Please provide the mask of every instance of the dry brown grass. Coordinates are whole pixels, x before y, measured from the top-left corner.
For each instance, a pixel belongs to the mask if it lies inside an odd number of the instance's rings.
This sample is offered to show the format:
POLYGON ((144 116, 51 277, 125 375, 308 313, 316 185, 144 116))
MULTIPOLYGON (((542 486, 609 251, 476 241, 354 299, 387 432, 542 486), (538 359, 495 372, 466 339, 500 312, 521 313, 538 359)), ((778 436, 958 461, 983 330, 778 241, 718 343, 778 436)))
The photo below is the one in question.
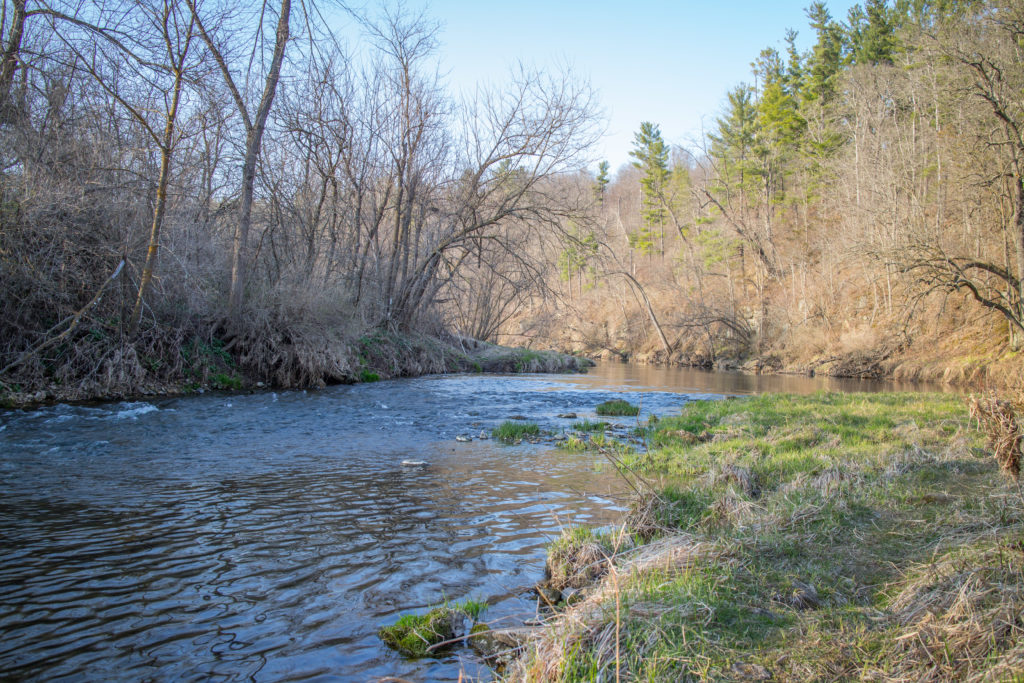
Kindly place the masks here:
MULTIPOLYGON (((632 602, 631 588, 654 576, 657 581, 666 581, 703 563, 732 563, 733 559, 727 549, 698 539, 694 534, 677 534, 617 554, 607 566, 604 580, 594 584, 583 600, 560 612, 527 644, 525 651, 503 675, 503 680, 535 683, 562 680, 580 650, 586 651, 599 672, 597 680, 630 680, 628 671, 621 667, 621 613, 619 607, 629 599, 629 616, 655 621, 668 611, 679 609, 679 605, 650 602, 632 602)), ((689 608, 696 614, 703 607, 696 605, 689 608)))
POLYGON ((886 673, 886 680, 943 681, 999 681, 1012 672, 1019 676, 1024 657, 1024 546, 1019 541, 1012 545, 990 544, 973 552, 953 552, 930 565, 922 567, 906 581, 892 603, 895 618, 903 628, 892 642, 897 656, 888 658, 891 668, 886 673))
POLYGON ((980 428, 986 436, 988 445, 993 451, 1001 470, 1015 482, 1019 482, 1021 469, 1022 449, 1024 437, 1019 420, 1021 409, 1021 401, 1001 400, 993 394, 980 397, 973 395, 969 398, 970 416, 978 422, 980 428))

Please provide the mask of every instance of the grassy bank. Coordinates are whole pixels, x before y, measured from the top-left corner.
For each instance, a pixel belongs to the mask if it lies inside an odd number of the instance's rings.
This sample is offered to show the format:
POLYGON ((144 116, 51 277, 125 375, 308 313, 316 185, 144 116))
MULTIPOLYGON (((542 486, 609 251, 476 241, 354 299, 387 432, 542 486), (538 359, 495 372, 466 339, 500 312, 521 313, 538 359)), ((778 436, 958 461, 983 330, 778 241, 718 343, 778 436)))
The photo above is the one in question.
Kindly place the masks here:
POLYGON ((810 397, 772 396, 691 404, 680 417, 663 419, 648 432, 652 450, 628 463, 640 493, 621 529, 604 535, 569 530, 552 548, 550 578, 554 587, 586 583, 582 600, 552 614, 544 633, 505 675, 511 680, 554 681, 611 680, 1013 680, 1024 667, 1024 507, 1016 486, 1003 476, 958 398, 937 395, 819 395, 810 397))

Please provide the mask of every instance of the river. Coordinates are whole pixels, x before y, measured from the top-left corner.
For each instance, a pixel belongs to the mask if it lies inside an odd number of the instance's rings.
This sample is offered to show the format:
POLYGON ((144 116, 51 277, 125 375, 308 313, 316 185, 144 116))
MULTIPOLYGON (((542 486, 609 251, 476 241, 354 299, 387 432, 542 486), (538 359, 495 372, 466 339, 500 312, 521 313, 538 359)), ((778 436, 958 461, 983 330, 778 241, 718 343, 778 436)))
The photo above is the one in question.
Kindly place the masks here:
POLYGON ((542 577, 545 546, 564 524, 610 524, 623 510, 623 482, 593 453, 566 453, 545 444, 508 446, 478 437, 507 418, 520 414, 555 432, 572 425, 563 412, 593 418, 595 405, 613 397, 642 404, 642 416, 675 413, 689 400, 765 391, 896 390, 912 386, 787 376, 759 376, 604 363, 586 375, 460 376, 416 378, 307 391, 223 394, 0 412, 0 679, 152 680, 367 681, 391 675, 417 681, 457 680, 460 672, 486 680, 488 671, 468 648, 457 648, 441 659, 405 660, 383 647, 375 632, 402 613, 465 597, 491 600, 486 620, 510 625, 534 615, 534 601, 523 591, 542 577), (402 466, 402 460, 425 461, 426 467, 402 466))

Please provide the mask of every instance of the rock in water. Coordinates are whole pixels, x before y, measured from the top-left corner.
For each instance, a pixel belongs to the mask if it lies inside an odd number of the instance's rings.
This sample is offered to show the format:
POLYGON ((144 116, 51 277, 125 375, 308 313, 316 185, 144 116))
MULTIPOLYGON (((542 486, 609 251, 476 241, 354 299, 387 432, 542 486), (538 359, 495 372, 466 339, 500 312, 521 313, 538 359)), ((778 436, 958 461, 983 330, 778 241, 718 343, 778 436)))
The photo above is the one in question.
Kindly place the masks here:
POLYGON ((472 437, 471 437, 467 435, 460 435, 462 434, 455 436, 455 440, 458 442, 468 442, 472 441, 472 437))
POLYGON ((523 648, 527 641, 539 634, 543 630, 536 628, 515 628, 492 630, 483 625, 478 625, 474 628, 469 641, 470 645, 490 664, 501 666, 509 663, 523 648))
POLYGON ((540 584, 538 584, 535 589, 538 595, 544 604, 551 605, 557 605, 562 599, 562 593, 560 590, 540 584))
POLYGON ((407 467, 425 467, 429 465, 426 461, 410 460, 403 460, 401 463, 402 466, 407 467))

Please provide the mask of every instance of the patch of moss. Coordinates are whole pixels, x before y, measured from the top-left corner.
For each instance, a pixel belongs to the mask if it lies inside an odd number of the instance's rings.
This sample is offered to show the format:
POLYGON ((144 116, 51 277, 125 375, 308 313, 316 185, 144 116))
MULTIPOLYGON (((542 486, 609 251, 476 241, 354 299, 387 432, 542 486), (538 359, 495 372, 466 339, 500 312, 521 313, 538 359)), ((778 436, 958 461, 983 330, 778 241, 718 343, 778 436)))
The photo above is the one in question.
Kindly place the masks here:
POLYGON ((366 370, 363 370, 360 375, 360 380, 365 383, 369 383, 376 382, 380 380, 380 374, 366 370))
MULTIPOLYGON (((487 602, 470 598, 453 605, 446 603, 433 609, 422 615, 402 615, 394 625, 382 627, 378 631, 379 637, 389 646, 407 656, 417 658, 422 657, 435 656, 447 647, 439 644, 462 636, 461 629, 456 632, 466 617, 477 620, 488 608, 487 602), (440 647, 430 649, 434 644, 440 647)), ((482 624, 475 624, 469 633, 478 633, 489 628, 482 624)))
POLYGON ((388 645, 406 656, 417 658, 431 656, 441 649, 429 650, 430 647, 455 637, 454 623, 459 615, 456 610, 446 607, 438 607, 422 615, 404 615, 393 625, 380 628, 377 635, 388 645))
POLYGON ((242 381, 239 377, 225 373, 215 373, 210 376, 210 386, 215 389, 238 390, 242 388, 242 381))

